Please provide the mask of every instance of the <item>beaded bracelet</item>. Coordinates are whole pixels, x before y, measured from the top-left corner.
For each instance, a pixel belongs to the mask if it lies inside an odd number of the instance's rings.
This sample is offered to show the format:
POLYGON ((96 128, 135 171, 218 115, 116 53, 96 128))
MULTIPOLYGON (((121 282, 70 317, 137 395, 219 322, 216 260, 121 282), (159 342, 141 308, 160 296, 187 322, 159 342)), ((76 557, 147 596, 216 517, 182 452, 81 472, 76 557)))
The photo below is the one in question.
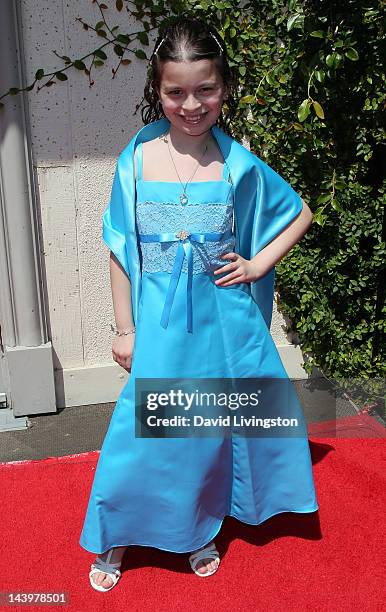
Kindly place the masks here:
POLYGON ((130 330, 118 331, 119 330, 112 325, 110 325, 111 331, 112 331, 116 334, 115 335, 121 336, 135 333, 136 329, 135 327, 130 330))

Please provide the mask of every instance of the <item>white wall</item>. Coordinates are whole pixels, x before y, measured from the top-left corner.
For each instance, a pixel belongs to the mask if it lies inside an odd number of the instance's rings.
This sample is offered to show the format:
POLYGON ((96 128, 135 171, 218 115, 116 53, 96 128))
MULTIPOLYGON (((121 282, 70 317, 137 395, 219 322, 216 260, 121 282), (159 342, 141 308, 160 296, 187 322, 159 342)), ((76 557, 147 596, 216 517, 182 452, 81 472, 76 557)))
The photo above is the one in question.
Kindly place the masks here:
MULTIPOLYGON (((122 66, 113 80, 111 68, 117 66, 118 58, 110 47, 106 52, 110 58, 102 69, 93 69, 94 86, 90 88, 86 74, 73 68, 68 71, 69 79, 37 92, 36 88, 28 94, 30 130, 32 136, 33 158, 38 180, 38 195, 42 228, 47 295, 56 373, 56 387, 59 407, 115 401, 128 374, 112 360, 110 322, 114 321, 109 280, 108 251, 101 239, 103 211, 109 199, 116 158, 142 124, 140 115, 133 116, 135 105, 141 100, 145 79, 145 62, 132 56, 132 62, 128 67, 122 66)), ((101 45, 104 40, 91 31, 85 31, 76 18, 80 17, 92 26, 100 19, 99 9, 88 0, 73 2, 58 0, 21 0, 22 31, 27 84, 31 83, 38 68, 52 71, 62 67, 62 61, 51 52, 78 58, 101 45)), ((272 332, 290 376, 302 375, 299 369, 299 356, 292 358, 293 349, 281 329, 281 319, 275 316, 272 332)), ((105 14, 110 25, 122 24, 122 31, 130 32, 139 29, 123 10, 119 15, 112 2, 105 14)))

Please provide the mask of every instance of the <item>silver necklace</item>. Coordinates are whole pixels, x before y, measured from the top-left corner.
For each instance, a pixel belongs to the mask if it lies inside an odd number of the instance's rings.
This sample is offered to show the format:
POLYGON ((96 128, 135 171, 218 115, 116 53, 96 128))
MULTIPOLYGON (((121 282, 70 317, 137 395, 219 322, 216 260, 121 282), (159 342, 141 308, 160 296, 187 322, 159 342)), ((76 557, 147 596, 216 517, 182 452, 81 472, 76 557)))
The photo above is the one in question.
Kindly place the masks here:
POLYGON ((166 134, 164 139, 168 145, 169 153, 177 175, 180 182, 183 188, 183 190, 180 196, 180 203, 185 206, 188 202, 188 197, 186 193, 186 189, 188 184, 192 179, 197 171, 204 156, 208 149, 208 145, 206 142, 204 151, 199 160, 196 168, 193 173, 184 186, 182 182, 175 164, 171 151, 168 138, 166 134))

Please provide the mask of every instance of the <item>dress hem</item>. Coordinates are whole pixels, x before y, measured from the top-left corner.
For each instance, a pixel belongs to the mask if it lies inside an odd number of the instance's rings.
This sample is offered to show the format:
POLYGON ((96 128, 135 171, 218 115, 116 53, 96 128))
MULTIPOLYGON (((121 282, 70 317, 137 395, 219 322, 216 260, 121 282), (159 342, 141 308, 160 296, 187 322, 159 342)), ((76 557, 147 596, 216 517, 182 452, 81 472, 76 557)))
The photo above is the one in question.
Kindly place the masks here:
POLYGON ((248 525, 257 526, 274 516, 287 512, 294 513, 311 513, 316 511, 320 508, 317 503, 313 508, 309 508, 300 510, 288 510, 288 509, 277 511, 267 516, 257 523, 252 523, 240 518, 234 514, 226 514, 213 535, 207 540, 204 543, 184 551, 178 550, 174 550, 152 544, 146 543, 132 542, 128 544, 115 544, 102 551, 91 550, 79 542, 80 546, 89 552, 96 554, 102 554, 113 548, 117 547, 142 546, 155 548, 167 552, 179 553, 181 554, 190 553, 199 549, 208 544, 217 536, 221 529, 224 521, 226 517, 230 517, 248 525))

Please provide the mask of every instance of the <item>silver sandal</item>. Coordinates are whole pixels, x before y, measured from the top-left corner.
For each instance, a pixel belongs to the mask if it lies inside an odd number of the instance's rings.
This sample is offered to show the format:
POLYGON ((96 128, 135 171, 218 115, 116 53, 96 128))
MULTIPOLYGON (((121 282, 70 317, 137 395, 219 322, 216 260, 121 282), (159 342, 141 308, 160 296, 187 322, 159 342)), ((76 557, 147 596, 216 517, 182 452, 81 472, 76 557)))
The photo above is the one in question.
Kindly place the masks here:
POLYGON ((189 556, 189 560, 191 567, 196 574, 201 577, 206 577, 214 574, 217 570, 220 564, 220 558, 214 542, 205 547, 193 553, 189 556), (213 570, 209 570, 205 573, 202 573, 197 570, 197 566, 198 562, 203 559, 210 559, 217 562, 217 567, 213 570))
POLYGON ((95 561, 91 566, 91 569, 89 573, 89 577, 91 585, 95 590, 102 592, 106 592, 113 588, 117 583, 121 575, 120 567, 122 562, 110 562, 114 550, 113 548, 108 551, 107 561, 103 561, 98 555, 95 561), (95 583, 92 576, 98 572, 102 572, 108 575, 112 579, 113 583, 110 587, 104 587, 95 583))

